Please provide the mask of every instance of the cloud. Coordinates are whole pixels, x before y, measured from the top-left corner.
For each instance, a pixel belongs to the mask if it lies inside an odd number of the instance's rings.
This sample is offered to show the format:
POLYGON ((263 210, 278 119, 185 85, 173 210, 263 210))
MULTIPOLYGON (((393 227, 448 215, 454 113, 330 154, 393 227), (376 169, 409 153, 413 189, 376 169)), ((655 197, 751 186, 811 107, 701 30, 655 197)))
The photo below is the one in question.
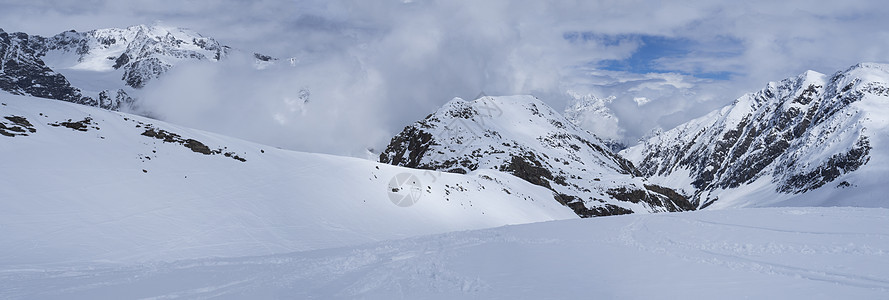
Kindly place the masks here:
MULTIPOLYGON (((743 91, 738 91, 725 81, 700 78, 674 73, 651 73, 641 74, 585 68, 586 69, 575 69, 572 78, 577 80, 564 85, 577 91, 594 95, 605 95, 614 99, 607 103, 607 108, 619 121, 623 136, 610 138, 632 145, 640 138, 648 134, 652 129, 661 128, 669 129, 694 118, 702 116, 709 112, 722 106, 734 99, 724 95, 739 95, 743 91)), ((589 127, 588 130, 607 137, 612 130, 600 132, 598 128, 589 127)))
POLYGON ((381 93, 381 75, 371 70, 363 70, 359 64, 347 61, 331 62, 320 62, 295 68, 284 62, 261 70, 255 69, 252 61, 245 57, 241 59, 234 57, 221 64, 193 63, 179 66, 155 82, 139 96, 143 99, 141 110, 164 120, 184 125, 221 133, 278 147, 307 151, 360 156, 365 148, 392 137, 386 127, 391 112, 400 110, 396 104, 365 96, 381 93), (334 76, 338 74, 349 74, 349 76, 334 76))
POLYGON ((296 66, 255 72, 246 62, 208 66, 196 65, 179 68, 146 92, 152 103, 146 104, 171 121, 293 149, 352 155, 364 147, 382 147, 393 134, 455 96, 469 99, 478 94, 534 94, 559 110, 573 100, 564 91, 591 93, 600 98, 616 97, 608 106, 618 118, 625 141, 633 142, 655 127, 669 128, 721 106, 772 81, 798 74, 810 68, 827 74, 861 61, 886 61, 885 53, 889 53, 889 33, 884 20, 889 8, 880 1, 675 1, 668 3, 653 0, 549 1, 441 1, 427 0, 405 1, 244 1, 100 0, 78 1, 0 1, 2 29, 49 35, 73 28, 79 31, 162 21, 167 24, 189 28, 243 50, 296 59, 296 66), (311 101, 306 104, 295 102, 301 89, 309 89, 311 101), (622 64, 639 64, 643 68, 617 68, 622 64), (649 99, 643 106, 634 100, 649 99))
POLYGON ((638 106, 642 106, 650 102, 651 100, 645 97, 634 97, 633 100, 638 106))

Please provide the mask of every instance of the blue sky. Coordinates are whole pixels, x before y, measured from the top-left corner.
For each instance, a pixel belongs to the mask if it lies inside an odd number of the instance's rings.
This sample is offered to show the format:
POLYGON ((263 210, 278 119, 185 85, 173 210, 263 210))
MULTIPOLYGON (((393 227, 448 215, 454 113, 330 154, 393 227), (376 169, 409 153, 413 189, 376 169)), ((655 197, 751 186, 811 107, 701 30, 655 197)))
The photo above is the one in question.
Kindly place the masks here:
POLYGON ((591 62, 590 66, 603 70, 627 72, 636 74, 659 73, 676 73, 702 79, 727 80, 736 72, 729 70, 705 71, 698 68, 676 69, 665 66, 660 62, 667 60, 679 60, 695 55, 717 58, 721 57, 728 58, 742 54, 740 41, 728 38, 723 38, 709 46, 698 41, 687 38, 640 34, 628 34, 612 35, 598 34, 591 32, 580 33, 570 32, 562 36, 571 43, 595 41, 606 47, 612 47, 627 43, 633 43, 637 45, 635 49, 630 56, 622 59, 609 59, 591 62), (710 48, 714 45, 718 46, 714 49, 710 48))

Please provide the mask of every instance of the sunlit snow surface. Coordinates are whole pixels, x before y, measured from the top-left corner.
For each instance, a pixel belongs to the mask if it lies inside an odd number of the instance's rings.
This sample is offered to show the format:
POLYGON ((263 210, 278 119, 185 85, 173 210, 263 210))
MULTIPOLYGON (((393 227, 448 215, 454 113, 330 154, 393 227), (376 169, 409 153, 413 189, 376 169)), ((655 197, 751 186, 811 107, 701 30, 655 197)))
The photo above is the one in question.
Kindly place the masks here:
POLYGON ((9 129, 26 118, 36 132, 4 130, 17 136, 0 138, 0 299, 247 298, 487 299, 662 298, 724 299, 738 298, 771 299, 889 299, 889 210, 881 208, 775 208, 720 210, 566 220, 484 229, 503 225, 576 218, 571 210, 555 202, 550 191, 501 172, 490 171, 461 174, 434 173, 391 166, 360 159, 286 151, 148 119, 63 102, 0 94, 0 121, 9 129), (422 180, 422 197, 410 207, 397 207, 389 198, 391 178, 407 172, 422 180), (142 135, 150 127, 178 134, 183 139, 194 139, 221 153, 210 155, 196 153, 180 144, 142 135), (91 118, 85 132, 52 124, 81 121, 91 118), (222 154, 231 152, 247 161, 242 162, 222 154))
POLYGON ((457 299, 466 298, 489 299, 682 299, 886 299, 889 295, 889 210, 877 208, 768 208, 620 216, 530 224, 374 243, 362 246, 256 257, 192 260, 169 263, 126 265, 75 265, 50 269, 37 268, 0 271, 0 297, 42 299, 155 298, 280 298, 457 299))
POLYGON ((337 247, 430 234, 578 217, 572 210, 556 202, 550 191, 507 174, 491 171, 474 172, 464 175, 408 169, 355 158, 288 151, 126 114, 52 100, 0 94, 0 125, 17 127, 10 119, 25 118, 35 131, 12 137, 0 136, 0 262, 0 268, 92 261, 121 263, 272 254, 337 247), (421 190, 416 203, 408 207, 397 207, 390 198, 390 179, 404 173, 416 176, 421 190), (190 139, 218 153, 207 155, 195 152, 181 144, 144 135, 150 128, 178 135, 180 141, 190 139), (82 131, 52 124, 84 122, 90 120, 82 131))

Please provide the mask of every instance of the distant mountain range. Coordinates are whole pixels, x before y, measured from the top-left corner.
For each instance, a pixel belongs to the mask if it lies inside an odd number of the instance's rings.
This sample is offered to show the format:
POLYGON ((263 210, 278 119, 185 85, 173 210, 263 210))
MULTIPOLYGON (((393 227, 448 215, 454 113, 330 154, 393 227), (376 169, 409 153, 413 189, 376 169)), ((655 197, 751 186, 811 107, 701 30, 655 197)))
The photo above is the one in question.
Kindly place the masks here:
MULTIPOLYGON (((152 25, 140 25, 123 28, 98 29, 85 32, 67 31, 48 38, 24 33, 8 33, 0 29, 0 89, 16 95, 26 95, 53 99, 114 110, 135 104, 134 91, 143 87, 178 65, 186 62, 201 61, 217 62, 224 59, 236 51, 214 39, 189 30, 156 24, 152 25)), ((275 58, 259 54, 252 54, 258 63, 267 63, 275 58)))
POLYGON ((863 63, 831 75, 808 71, 798 76, 770 83, 760 91, 742 96, 731 105, 657 135, 620 153, 633 162, 650 181, 683 189, 697 208, 779 205, 834 206, 887 206, 886 195, 889 190, 884 179, 889 172, 889 64, 863 63))
MULTIPOLYGON (((608 127, 606 131, 619 131, 617 118, 606 109, 610 99, 572 93, 574 100, 561 114, 533 96, 482 97, 469 101, 455 99, 399 132, 379 156, 379 162, 420 170, 420 180, 434 182, 444 173, 460 173, 470 177, 499 172, 510 174, 522 180, 497 179, 500 197, 538 201, 566 206, 582 217, 692 210, 710 208, 783 205, 852 206, 886 206, 881 195, 888 191, 881 180, 889 171, 886 144, 889 102, 889 64, 863 63, 829 76, 812 71, 768 85, 760 91, 742 96, 731 105, 668 131, 659 132, 630 148, 608 137, 597 137, 582 128, 608 127), (514 196, 515 190, 528 190, 527 183, 550 191, 545 197, 514 196)), ((12 95, 48 98, 111 110, 124 110, 138 104, 136 92, 183 63, 217 62, 243 53, 189 30, 157 25, 141 25, 120 29, 100 29, 81 33, 71 31, 48 37, 0 31, 0 89, 12 95)), ((4 114, 0 124, 0 133, 17 145, 28 136, 41 136, 43 124, 79 129, 125 126, 114 122, 98 125, 93 112, 64 119, 37 121, 29 105, 17 104, 22 114, 4 114)), ((199 153, 251 160, 224 148, 200 147, 172 131, 151 131, 144 127, 140 136, 180 144, 199 153)), ((277 62, 276 58, 252 52, 259 69, 277 62)), ((437 200, 450 201, 449 191, 437 200)), ((448 184, 445 189, 467 189, 448 184)), ((13 150, 35 152, 29 147, 13 150)))

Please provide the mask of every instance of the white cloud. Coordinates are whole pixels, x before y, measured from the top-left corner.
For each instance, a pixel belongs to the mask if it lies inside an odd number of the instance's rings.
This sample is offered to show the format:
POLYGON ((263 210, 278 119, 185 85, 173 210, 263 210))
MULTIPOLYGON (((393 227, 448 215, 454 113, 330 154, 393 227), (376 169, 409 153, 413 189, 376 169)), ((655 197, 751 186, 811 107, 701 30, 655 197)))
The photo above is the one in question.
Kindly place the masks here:
POLYGON ((651 100, 645 97, 634 97, 633 100, 638 106, 642 106, 650 102, 651 100))
POLYGON ((880 1, 679 1, 667 3, 652 0, 552 1, 365 1, 353 0, 331 1, 180 1, 166 0, 12 1, 0 0, 0 26, 6 30, 49 35, 73 28, 80 31, 105 27, 119 27, 162 20, 168 25, 188 27, 238 48, 298 60, 297 67, 260 73, 238 67, 216 71, 194 66, 175 71, 179 79, 210 76, 184 86, 167 79, 150 93, 161 98, 153 107, 173 121, 290 148, 344 154, 366 146, 380 147, 403 126, 422 117, 453 97, 471 98, 481 91, 491 94, 533 93, 559 109, 569 102, 564 90, 588 91, 601 98, 616 96, 610 105, 630 143, 655 127, 669 128, 729 102, 745 92, 759 89, 766 83, 813 69, 827 74, 861 61, 886 61, 885 53, 889 53, 889 27, 884 25, 889 8, 880 1), (691 53, 653 59, 654 67, 677 72, 661 74, 635 74, 594 69, 600 60, 629 58, 640 46, 638 40, 629 39, 613 43, 594 40, 565 40, 564 34, 587 32, 605 35, 647 35, 686 39, 695 43, 691 53), (295 92, 292 87, 309 87, 313 101, 296 109, 286 101, 295 92), (731 71, 730 81, 700 79, 677 73, 715 73, 731 71), (635 98, 647 98, 649 103, 639 106, 635 98))

